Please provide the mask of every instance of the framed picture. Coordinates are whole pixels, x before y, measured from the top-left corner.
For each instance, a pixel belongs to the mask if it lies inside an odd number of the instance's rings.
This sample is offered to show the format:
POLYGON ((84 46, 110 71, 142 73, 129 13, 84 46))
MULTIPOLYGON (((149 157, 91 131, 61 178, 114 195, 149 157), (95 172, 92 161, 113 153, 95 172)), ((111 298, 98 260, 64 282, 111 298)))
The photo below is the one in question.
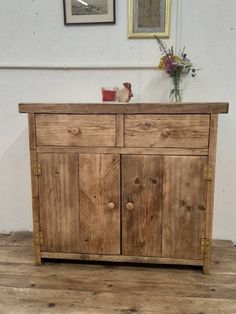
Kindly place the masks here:
POLYGON ((128 34, 129 38, 154 38, 154 34, 155 35, 161 38, 169 38, 170 22, 170 0, 129 0, 129 25, 128 34))
POLYGON ((64 0, 64 15, 65 25, 86 24, 104 24, 108 23, 113 24, 115 23, 115 0, 64 0))

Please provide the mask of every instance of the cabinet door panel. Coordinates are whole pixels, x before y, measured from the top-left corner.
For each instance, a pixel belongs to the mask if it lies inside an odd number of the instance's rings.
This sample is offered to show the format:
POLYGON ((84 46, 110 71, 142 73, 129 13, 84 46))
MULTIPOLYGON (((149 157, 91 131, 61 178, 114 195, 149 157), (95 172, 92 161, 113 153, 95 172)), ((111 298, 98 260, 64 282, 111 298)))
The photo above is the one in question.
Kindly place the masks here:
POLYGON ((204 238, 205 232, 206 206, 206 181, 204 181, 204 166, 207 162, 207 157, 195 157, 185 156, 181 157, 173 156, 168 157, 164 157, 164 168, 163 189, 164 193, 163 202, 163 246, 163 257, 198 259, 202 259, 203 255, 200 251, 200 238, 204 238))
POLYGON ((162 211, 162 157, 158 156, 153 156, 127 155, 122 157, 122 189, 123 195, 122 218, 122 252, 124 255, 143 256, 161 256, 162 211))
POLYGON ((80 215, 81 237, 81 253, 102 254, 120 254, 120 171, 120 159, 119 155, 105 154, 80 154, 80 176, 79 180, 80 188, 80 215))
POLYGON ((42 174, 39 178, 40 227, 43 232, 43 243, 42 250, 56 252, 80 252, 79 225, 79 206, 78 183, 78 155, 72 154, 39 154, 38 158, 41 164, 42 170, 42 174))

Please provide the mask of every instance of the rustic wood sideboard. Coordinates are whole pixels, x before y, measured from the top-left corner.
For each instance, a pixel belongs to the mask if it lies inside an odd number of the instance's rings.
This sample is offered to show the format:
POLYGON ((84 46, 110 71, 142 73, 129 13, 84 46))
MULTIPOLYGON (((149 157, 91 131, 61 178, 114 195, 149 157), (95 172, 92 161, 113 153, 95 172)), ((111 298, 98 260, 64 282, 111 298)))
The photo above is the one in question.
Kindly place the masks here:
POLYGON ((32 184, 34 239, 35 247, 35 264, 41 266, 41 260, 49 258, 106 261, 192 265, 201 266, 206 275, 210 270, 215 162, 218 114, 228 112, 228 103, 194 103, 172 104, 165 103, 115 104, 19 104, 19 112, 28 113, 32 184))

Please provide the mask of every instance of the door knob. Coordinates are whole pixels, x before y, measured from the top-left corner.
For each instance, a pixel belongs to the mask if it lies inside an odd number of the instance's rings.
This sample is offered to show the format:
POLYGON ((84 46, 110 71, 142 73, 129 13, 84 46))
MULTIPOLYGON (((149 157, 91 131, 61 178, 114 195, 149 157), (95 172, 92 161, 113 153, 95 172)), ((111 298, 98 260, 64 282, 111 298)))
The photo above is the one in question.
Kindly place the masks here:
POLYGON ((107 206, 107 208, 111 210, 115 209, 115 204, 113 202, 109 202, 107 206))
POLYGON ((68 132, 74 135, 78 135, 80 133, 80 129, 76 127, 72 128, 68 128, 68 132))
POLYGON ((130 211, 132 211, 134 208, 134 203, 130 202, 129 201, 126 205, 126 209, 130 211))
POLYGON ((145 124, 144 122, 144 129, 147 130, 151 127, 151 123, 150 122, 146 122, 145 124))
POLYGON ((170 136, 171 132, 172 131, 168 128, 164 128, 166 129, 163 129, 162 134, 165 138, 166 137, 170 136))

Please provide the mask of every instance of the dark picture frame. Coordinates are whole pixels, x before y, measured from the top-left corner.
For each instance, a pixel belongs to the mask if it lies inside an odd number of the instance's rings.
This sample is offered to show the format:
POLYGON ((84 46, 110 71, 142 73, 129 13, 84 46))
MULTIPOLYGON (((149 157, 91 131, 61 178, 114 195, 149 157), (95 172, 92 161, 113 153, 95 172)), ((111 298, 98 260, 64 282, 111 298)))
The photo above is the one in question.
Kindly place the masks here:
POLYGON ((64 10, 64 25, 76 25, 109 24, 115 24, 116 20, 115 11, 115 0, 63 0, 64 10))

